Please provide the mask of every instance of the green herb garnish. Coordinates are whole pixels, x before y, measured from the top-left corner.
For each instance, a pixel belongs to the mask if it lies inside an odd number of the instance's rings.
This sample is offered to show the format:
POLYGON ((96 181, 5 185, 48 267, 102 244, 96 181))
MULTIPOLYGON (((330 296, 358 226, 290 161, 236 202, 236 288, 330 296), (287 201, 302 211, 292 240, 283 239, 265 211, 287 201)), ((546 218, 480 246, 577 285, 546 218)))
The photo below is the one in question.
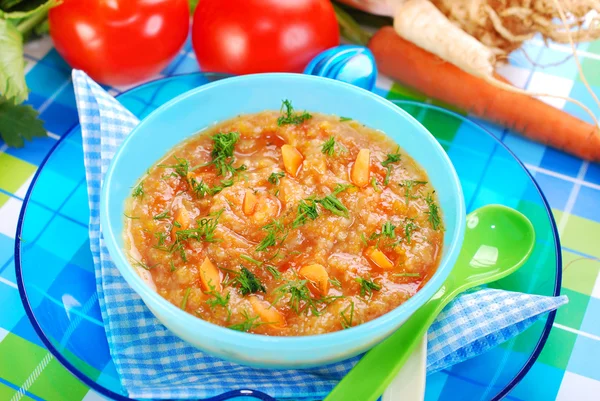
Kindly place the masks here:
POLYGON ((142 268, 145 270, 149 271, 153 268, 157 266, 158 266, 158 264, 150 266, 143 262, 143 261, 135 259, 130 254, 130 257, 133 261, 134 266, 137 266, 142 268))
POLYGON ((387 237, 392 239, 395 238, 395 232, 396 226, 394 226, 390 221, 386 221, 382 226, 381 234, 387 237))
POLYGON ((283 242, 287 236, 287 232, 281 221, 273 220, 272 222, 262 227, 262 230, 266 231, 267 235, 263 239, 256 248, 256 251, 259 252, 265 251, 269 247, 274 246, 283 242))
POLYGON ((170 272, 174 272, 176 269, 175 265, 174 264, 173 260, 170 260, 170 272))
POLYGON ((325 154, 329 156, 333 156, 335 153, 335 143, 336 145, 335 139, 332 135, 328 140, 323 143, 322 148, 321 150, 323 154, 325 154))
POLYGON ((429 209, 426 213, 429 215, 428 219, 433 229, 436 231, 441 224, 441 220, 439 214, 439 209, 437 205, 434 201, 432 197, 433 193, 429 193, 425 199, 428 205, 429 209))
POLYGON ((192 190, 196 195, 199 198, 204 198, 206 195, 211 193, 211 189, 210 188, 203 180, 199 181, 192 177, 189 182, 192 190))
POLYGON ((273 184, 275 185, 279 185, 280 181, 280 179, 284 177, 285 176, 285 172, 281 171, 282 172, 274 172, 268 177, 268 181, 273 184))
POLYGON ((131 219, 138 219, 141 217, 130 216, 125 213, 123 213, 126 218, 131 219))
POLYGON ((260 267, 261 266, 263 265, 263 262, 257 260, 247 255, 242 254, 241 256, 240 254, 240 258, 252 263, 260 267))
POLYGON ((348 210, 336 196, 339 193, 352 186, 350 185, 346 185, 338 184, 332 193, 320 199, 315 199, 314 202, 320 204, 324 208, 336 215, 348 218, 348 210))
POLYGON ((154 216, 153 217, 154 220, 162 220, 170 218, 169 211, 165 211, 161 213, 154 216))
POLYGON ((307 286, 308 280, 295 280, 293 281, 289 281, 285 284, 275 289, 274 292, 279 294, 273 304, 287 294, 291 294, 288 303, 292 310, 299 314, 305 311, 311 311, 314 316, 320 315, 317 305, 318 300, 313 298, 312 298, 310 290, 307 286))
POLYGON ((331 278, 328 280, 331 285, 339 289, 342 289, 342 286, 340 282, 337 278, 333 277, 335 278, 331 278))
POLYGON ((242 266, 240 271, 237 274, 232 283, 239 288, 242 295, 247 295, 251 293, 255 293, 260 291, 264 293, 266 292, 266 288, 264 286, 256 276, 250 271, 246 267, 242 266))
POLYGON ((418 273, 410 273, 406 272, 404 273, 397 273, 393 274, 393 276, 398 277, 420 277, 420 274, 418 273))
POLYGON ((157 246, 159 247, 163 246, 167 238, 167 234, 163 232, 155 232, 154 235, 157 239, 157 246))
POLYGON ((230 132, 228 133, 218 133, 213 136, 213 148, 211 152, 212 161, 206 165, 214 165, 217 171, 217 174, 221 176, 226 176, 229 172, 232 176, 241 171, 245 171, 247 167, 244 164, 237 168, 233 167, 235 159, 233 155, 234 151, 235 145, 239 139, 240 134, 236 132, 230 132))
POLYGON ((411 195, 414 187, 418 185, 423 185, 427 184, 427 181, 409 180, 404 180, 403 182, 398 185, 405 188, 405 195, 406 203, 408 206, 410 198, 411 199, 415 199, 418 197, 411 195))
POLYGON ((178 158, 177 156, 173 156, 174 158, 177 162, 176 164, 166 165, 162 164, 158 165, 158 167, 165 168, 170 168, 174 169, 175 173, 176 174, 181 177, 187 179, 188 173, 194 169, 190 169, 189 161, 183 158, 178 158))
POLYGON ((354 280, 360 284, 361 288, 360 292, 361 296, 365 297, 366 294, 368 294, 368 298, 370 299, 374 290, 377 291, 381 290, 381 286, 370 279, 366 279, 359 277, 358 277, 354 280))
POLYGON ((213 298, 207 300, 206 303, 212 310, 217 306, 227 307, 230 299, 230 295, 229 291, 225 297, 215 289, 217 288, 209 282, 208 284, 210 291, 203 292, 213 297, 213 298))
POLYGON ((311 118, 313 116, 307 112, 299 113, 294 114, 294 109, 291 102, 287 99, 282 101, 282 105, 280 111, 284 114, 278 118, 277 121, 278 126, 293 124, 297 125, 302 123, 311 118))
POLYGON ((399 152, 399 147, 396 151, 396 153, 388 154, 387 155, 386 159, 380 164, 387 169, 386 174, 384 181, 384 185, 388 185, 392 167, 391 164, 399 162, 401 159, 401 154, 397 153, 399 152))
POLYGON ((191 290, 191 287, 189 287, 187 288, 181 303, 180 308, 183 310, 185 310, 187 305, 188 298, 191 290))
POLYGON ((277 268, 275 266, 271 265, 265 265, 265 269, 276 279, 280 279, 281 278, 281 274, 277 268))
POLYGON ((242 315, 245 319, 243 322, 236 324, 228 326, 230 329, 243 332, 247 332, 264 324, 273 324, 266 322, 256 322, 259 320, 259 316, 250 317, 249 313, 245 309, 242 313, 242 315))
POLYGON ((132 197, 139 197, 143 198, 144 194, 143 184, 141 181, 134 189, 132 193, 132 197))
POLYGON ((371 180, 371 185, 374 189, 377 192, 381 192, 381 189, 379 189, 377 181, 375 177, 372 177, 371 180))
POLYGON ((417 228, 415 224, 413 223, 412 219, 408 219, 406 219, 411 221, 409 222, 405 222, 405 236, 407 240, 407 243, 410 244, 411 242, 411 236, 415 229, 417 228))
POLYGON ((341 322, 343 329, 346 329, 352 327, 354 311, 355 306, 353 301, 351 301, 350 305, 347 306, 344 310, 340 311, 341 322), (349 314, 349 316, 346 316, 346 313, 348 313, 348 309, 350 309, 349 314))
POLYGON ((361 239, 361 243, 362 241, 365 246, 369 245, 368 244, 367 239, 364 233, 362 232, 360 233, 361 239))
POLYGON ((342 122, 348 121, 352 121, 354 119, 347 117, 340 117, 339 121, 342 122))
POLYGON ((292 224, 292 228, 296 228, 301 226, 305 224, 308 219, 315 220, 318 216, 317 203, 312 199, 306 199, 300 201, 297 211, 297 215, 295 219, 292 224))

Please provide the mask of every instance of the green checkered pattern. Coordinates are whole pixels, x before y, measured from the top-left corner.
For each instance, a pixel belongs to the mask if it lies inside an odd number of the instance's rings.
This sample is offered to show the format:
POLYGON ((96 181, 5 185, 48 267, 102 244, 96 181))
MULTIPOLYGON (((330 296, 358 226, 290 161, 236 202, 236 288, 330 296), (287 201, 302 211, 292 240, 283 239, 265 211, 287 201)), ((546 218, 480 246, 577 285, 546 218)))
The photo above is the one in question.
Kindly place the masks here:
MULTIPOLYGON (((600 234, 600 165, 587 163, 563 153, 529 141, 491 124, 483 124, 516 153, 536 179, 551 204, 561 237, 564 264, 562 292, 570 297, 570 303, 559 310, 550 337, 538 360, 528 375, 509 395, 509 399, 533 401, 559 400, 563 401, 600 400, 600 234)), ((10 149, 0 141, 0 401, 8 400, 89 401, 104 399, 86 387, 60 365, 44 347, 32 328, 23 310, 16 285, 13 249, 19 211, 31 179, 37 168, 59 138, 77 124, 73 90, 68 67, 52 47, 48 38, 27 46, 27 81, 31 91, 28 102, 39 111, 51 136, 30 143, 23 149, 10 149)), ((568 47, 557 45, 546 48, 541 41, 533 41, 524 46, 528 56, 540 66, 532 67, 519 52, 500 71, 516 85, 535 91, 574 97, 590 106, 596 115, 600 113, 578 77, 573 61, 552 65, 571 53, 568 47)), ((583 68, 596 93, 600 94, 600 41, 579 47, 583 68)), ((422 121, 442 142, 452 142, 461 128, 456 119, 446 121, 437 114, 435 119, 423 116, 422 121)), ((189 42, 172 64, 163 71, 163 76, 198 71, 189 42)), ((411 99, 427 101, 423 96, 381 77, 378 81, 379 93, 391 99, 411 99)), ((68 206, 68 198, 79 194, 67 193, 36 200, 42 217, 45 207, 52 210, 65 210, 68 206)), ((587 120, 588 116, 575 106, 553 99, 549 102, 587 120)), ((89 376, 96 377, 101 372, 91 372, 89 376)), ((525 332, 521 341, 526 341, 529 334, 525 332)), ((112 89, 114 94, 126 88, 112 89)))

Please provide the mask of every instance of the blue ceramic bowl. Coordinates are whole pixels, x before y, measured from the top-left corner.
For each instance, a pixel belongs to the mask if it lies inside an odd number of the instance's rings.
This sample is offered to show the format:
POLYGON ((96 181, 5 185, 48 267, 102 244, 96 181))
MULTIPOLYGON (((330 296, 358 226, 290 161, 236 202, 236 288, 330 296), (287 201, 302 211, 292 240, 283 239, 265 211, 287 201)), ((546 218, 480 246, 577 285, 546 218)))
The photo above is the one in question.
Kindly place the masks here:
POLYGON ((283 368, 296 368, 317 366, 342 360, 364 352, 388 336, 435 293, 447 277, 455 262, 463 241, 465 221, 465 207, 460 183, 454 168, 443 149, 429 132, 409 114, 385 99, 365 90, 332 79, 296 74, 260 74, 230 78, 209 84, 183 94, 154 111, 138 125, 119 148, 106 174, 102 190, 100 211, 104 237, 110 254, 122 275, 160 321, 179 337, 209 353, 235 362, 262 367, 283 368), (129 263, 124 250, 123 235, 123 214, 125 202, 137 180, 170 149, 182 141, 213 124, 240 114, 279 108, 282 99, 291 99, 296 109, 350 117, 385 133, 393 139, 425 169, 438 194, 446 230, 442 260, 436 273, 418 293, 399 307, 372 321, 346 330, 327 334, 299 337, 275 337, 238 332, 209 323, 183 311, 162 298, 141 278, 129 263))

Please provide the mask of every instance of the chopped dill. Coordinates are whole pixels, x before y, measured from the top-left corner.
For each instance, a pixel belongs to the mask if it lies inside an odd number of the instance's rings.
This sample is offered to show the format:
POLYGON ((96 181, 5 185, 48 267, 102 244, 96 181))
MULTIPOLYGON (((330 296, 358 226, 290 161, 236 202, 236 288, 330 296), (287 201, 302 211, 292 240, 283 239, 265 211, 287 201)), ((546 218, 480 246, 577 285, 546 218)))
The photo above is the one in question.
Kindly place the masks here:
POLYGON ((417 186, 418 185, 423 185, 427 184, 427 181, 409 180, 404 180, 400 185, 400 186, 405 188, 405 195, 406 203, 408 206, 410 198, 411 199, 416 199, 417 197, 412 195, 413 188, 417 186))
POLYGON ((202 198, 211 193, 210 187, 202 180, 198 181, 194 178, 192 177, 189 182, 192 190, 196 195, 198 198, 202 198))
POLYGON ((370 299, 374 290, 377 291, 381 290, 381 286, 370 279, 365 279, 360 277, 356 277, 354 281, 358 282, 361 287, 360 292, 361 296, 365 297, 368 293, 368 298, 370 299))
POLYGON ((315 317, 320 315, 317 305, 318 300, 313 298, 312 298, 310 290, 307 285, 308 281, 306 280, 294 280, 288 282, 274 290, 274 292, 279 294, 273 303, 276 302, 288 293, 290 296, 288 303, 290 307, 296 314, 300 314, 305 311, 308 313, 309 309, 315 317))
POLYGON ((228 328, 234 330, 243 332, 247 332, 264 324, 272 324, 267 322, 256 322, 259 320, 259 316, 250 317, 249 313, 245 310, 241 313, 245 320, 240 323, 228 326, 228 328))
POLYGON ((221 176, 225 176, 230 173, 232 176, 242 171, 246 170, 247 166, 246 165, 242 165, 236 168, 233 165, 235 158, 233 154, 234 153, 235 145, 239 139, 240 134, 236 132, 222 133, 221 132, 216 134, 212 137, 213 141, 213 148, 211 152, 212 161, 205 165, 214 165, 217 171, 217 175, 221 176))
POLYGON ((333 277, 335 278, 331 278, 328 280, 331 285, 339 289, 342 289, 342 286, 340 282, 337 278, 333 277))
POLYGON ((276 279, 280 279, 281 278, 281 274, 277 268, 275 266, 271 265, 265 265, 265 269, 276 279))
POLYGON ((302 123, 311 118, 312 118, 312 115, 305 111, 302 113, 294 113, 294 109, 290 100, 282 100, 282 104, 280 112, 284 114, 280 116, 277 120, 278 127, 279 126, 291 124, 297 125, 302 123))
POLYGON ((158 167, 165 168, 170 168, 174 169, 175 174, 183 178, 187 178, 189 172, 193 170, 194 169, 190 169, 190 166, 188 160, 174 156, 173 156, 177 163, 168 165, 162 164, 158 165, 158 167))
POLYGON ((378 186, 379 185, 375 177, 372 177, 371 181, 371 185, 374 189, 377 192, 381 192, 381 188, 380 190, 378 186))
POLYGON ((428 205, 429 209, 426 213, 429 215, 428 219, 433 229, 436 230, 441 226, 441 220, 439 214, 439 209, 437 205, 434 201, 432 197, 433 193, 429 193, 425 199, 428 205))
POLYGON ((321 152, 329 156, 334 156, 335 152, 335 144, 336 146, 335 138, 332 136, 324 142, 321 149, 321 152))
POLYGON ((170 272, 174 272, 176 269, 175 265, 174 264, 173 260, 170 260, 170 272))
POLYGON ((340 310, 341 324, 344 330, 345 329, 352 327, 353 322, 353 318, 355 305, 353 301, 351 301, 350 305, 349 305, 344 309, 341 312, 340 310), (348 312, 350 316, 346 316, 348 312), (349 313, 348 310, 348 309, 350 309, 349 313))
POLYGON ((292 224, 292 228, 296 228, 301 226, 305 224, 308 219, 315 220, 319 215, 316 202, 312 199, 306 199, 300 201, 297 210, 297 215, 295 219, 292 224))
POLYGON ((242 295, 247 295, 251 293, 261 292, 265 293, 266 289, 257 277, 250 271, 246 267, 242 266, 241 269, 237 274, 232 283, 239 288, 242 295))
POLYGON ((210 291, 205 291, 204 293, 213 297, 207 300, 206 303, 212 310, 217 306, 227 307, 230 299, 230 295, 229 291, 225 297, 220 292, 216 291, 216 287, 210 283, 209 284, 210 291))
POLYGON ((267 232, 267 234, 259 244, 256 248, 256 251, 259 252, 265 251, 269 247, 274 246, 283 242, 287 236, 287 232, 281 221, 273 220, 272 222, 262 227, 262 230, 267 232))
POLYGON ((315 199, 314 202, 320 204, 320 206, 328 210, 334 214, 340 216, 348 218, 348 210, 343 204, 336 196, 336 195, 352 186, 348 184, 346 185, 338 184, 332 193, 320 199, 315 199))
POLYGON ((160 247, 164 245, 167 238, 167 234, 163 232, 155 232, 154 235, 157 239, 157 246, 160 247))
POLYGON ((140 182, 134 189, 132 193, 132 197, 139 197, 143 198, 144 195, 143 182, 140 182))
POLYGON ((339 121, 342 122, 348 121, 352 121, 354 119, 347 117, 340 117, 339 121))
POLYGON ((243 254, 239 256, 241 257, 240 258, 256 265, 259 266, 259 267, 263 265, 263 262, 257 260, 247 255, 243 254))
POLYGON ((403 273, 396 273, 392 275, 395 277, 420 277, 420 273, 411 273, 405 272, 403 273))
POLYGON ((126 218, 136 220, 134 219, 138 219, 141 217, 130 216, 125 213, 123 213, 126 218))
POLYGON ((413 219, 408 218, 406 219, 410 221, 409 222, 405 222, 405 236, 407 240, 407 243, 410 244, 411 242, 411 238, 412 234, 417 227, 417 226, 414 224, 413 219))
POLYGON ((285 177, 285 172, 281 171, 279 172, 275 172, 271 173, 268 179, 269 182, 275 185, 279 185, 280 181, 281 178, 285 177))
POLYGON ((188 287, 185 293, 180 306, 181 309, 184 310, 186 309, 187 303, 191 289, 191 287, 188 287))
POLYGON ((399 152, 399 148, 397 148, 396 152, 391 154, 387 154, 387 156, 385 160, 381 162, 381 165, 386 168, 386 175, 384 179, 384 185, 388 185, 392 167, 394 167, 390 164, 399 162, 401 159, 401 154, 397 153, 399 152))
POLYGON ((170 218, 169 211, 165 211, 161 213, 154 216, 153 217, 154 220, 162 220, 170 218))
POLYGON ((381 234, 386 237, 390 238, 391 239, 395 238, 395 229, 398 228, 389 221, 386 221, 382 226, 381 234))
POLYGON ((361 243, 362 241, 365 246, 369 245, 368 244, 367 239, 364 233, 362 232, 360 233, 361 239, 361 243))
POLYGON ((135 259, 130 254, 130 258, 134 261, 133 265, 136 266, 143 268, 145 270, 149 271, 153 268, 158 265, 158 264, 150 266, 143 262, 143 261, 135 259))

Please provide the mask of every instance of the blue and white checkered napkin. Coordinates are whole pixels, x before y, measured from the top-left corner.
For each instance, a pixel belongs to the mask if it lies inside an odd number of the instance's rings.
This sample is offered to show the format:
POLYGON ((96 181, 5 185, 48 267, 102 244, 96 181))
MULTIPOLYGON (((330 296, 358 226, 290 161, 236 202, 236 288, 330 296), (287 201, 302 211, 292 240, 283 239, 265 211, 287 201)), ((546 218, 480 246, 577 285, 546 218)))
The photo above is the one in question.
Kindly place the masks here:
MULTIPOLYGON (((138 122, 136 118, 83 72, 74 70, 73 79, 83 138, 84 155, 90 207, 90 238, 101 310, 111 354, 125 389, 132 398, 172 399, 199 398, 214 396, 229 390, 244 388, 257 389, 279 398, 316 398, 325 396, 358 359, 356 358, 317 369, 297 370, 264 370, 237 365, 206 355, 176 337, 155 318, 139 297, 124 280, 110 258, 100 231, 99 202, 102 179, 118 146, 138 122)), ((428 335, 428 372, 436 371, 478 355, 520 333, 543 315, 567 302, 567 297, 545 297, 488 289, 462 295, 445 309, 430 329, 428 335)))

